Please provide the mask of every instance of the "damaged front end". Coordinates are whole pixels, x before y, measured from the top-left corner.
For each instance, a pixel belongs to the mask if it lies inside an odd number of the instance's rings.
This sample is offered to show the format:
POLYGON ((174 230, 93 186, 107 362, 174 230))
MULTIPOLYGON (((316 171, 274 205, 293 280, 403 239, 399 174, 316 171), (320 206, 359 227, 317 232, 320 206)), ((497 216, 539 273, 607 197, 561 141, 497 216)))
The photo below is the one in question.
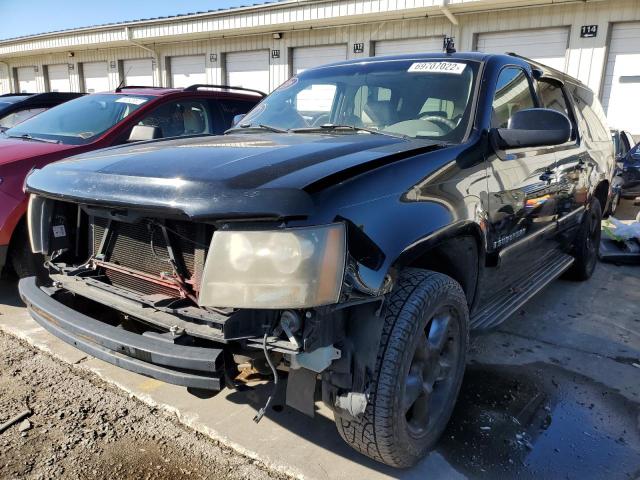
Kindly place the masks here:
POLYGON ((33 195, 29 203, 28 222, 33 252, 45 254, 48 276, 40 279, 30 278, 20 281, 20 293, 35 320, 50 332, 87 353, 124 368, 160 380, 198 390, 218 391, 226 385, 234 387, 239 365, 251 365, 256 371, 273 374, 275 382, 283 371, 288 372, 286 404, 313 416, 317 378, 321 378, 323 401, 342 415, 360 416, 367 404, 367 389, 374 366, 379 336, 381 297, 354 294, 349 281, 350 261, 345 222, 309 227, 287 228, 275 220, 193 221, 182 215, 160 216, 154 211, 116 206, 104 207, 33 195))

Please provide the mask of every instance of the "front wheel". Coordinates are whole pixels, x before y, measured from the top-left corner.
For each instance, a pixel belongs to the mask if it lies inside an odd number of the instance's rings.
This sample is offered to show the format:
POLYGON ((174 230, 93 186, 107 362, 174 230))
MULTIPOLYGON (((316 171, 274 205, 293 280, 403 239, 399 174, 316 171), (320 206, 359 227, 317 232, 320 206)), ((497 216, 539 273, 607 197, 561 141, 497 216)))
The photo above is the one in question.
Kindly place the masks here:
POLYGON ((461 385, 465 367, 469 335, 469 317, 466 298, 459 284, 449 277, 439 273, 415 269, 406 269, 400 277, 397 286, 387 300, 383 331, 378 351, 377 364, 372 380, 369 402, 364 414, 358 419, 337 416, 336 425, 341 437, 356 450, 378 461, 394 467, 409 467, 418 462, 435 444, 444 430, 453 410, 461 385))

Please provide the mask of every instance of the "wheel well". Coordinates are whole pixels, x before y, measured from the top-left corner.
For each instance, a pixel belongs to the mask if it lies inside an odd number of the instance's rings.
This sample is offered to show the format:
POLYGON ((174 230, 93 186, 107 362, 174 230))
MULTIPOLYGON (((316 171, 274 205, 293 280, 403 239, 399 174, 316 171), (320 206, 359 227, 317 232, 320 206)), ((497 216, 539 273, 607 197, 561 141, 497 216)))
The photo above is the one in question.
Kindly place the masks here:
POLYGON ((604 213, 606 207, 609 194, 609 182, 605 180, 598 184, 593 194, 593 196, 599 200, 601 207, 604 213))
POLYGON ((478 241, 472 234, 447 239, 435 245, 406 266, 434 271, 447 275, 457 281, 461 286, 466 295, 468 304, 472 306, 475 295, 478 278, 479 260, 479 248, 478 241))

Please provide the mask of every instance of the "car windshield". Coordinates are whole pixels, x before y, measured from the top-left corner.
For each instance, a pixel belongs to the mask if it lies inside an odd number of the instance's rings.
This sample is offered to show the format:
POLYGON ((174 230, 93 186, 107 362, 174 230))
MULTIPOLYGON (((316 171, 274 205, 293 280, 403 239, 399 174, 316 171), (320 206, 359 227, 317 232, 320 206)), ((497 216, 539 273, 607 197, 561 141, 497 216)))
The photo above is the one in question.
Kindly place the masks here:
POLYGON ((89 143, 132 113, 152 98, 152 96, 112 94, 92 94, 69 101, 46 111, 6 131, 5 135, 12 137, 27 137, 69 144, 82 144, 89 143))
POLYGON ((349 134, 376 133, 435 140, 452 143, 461 142, 467 134, 478 67, 478 62, 450 59, 392 60, 324 67, 304 72, 288 80, 248 114, 233 131, 264 129, 279 131, 320 133, 329 131, 349 134))

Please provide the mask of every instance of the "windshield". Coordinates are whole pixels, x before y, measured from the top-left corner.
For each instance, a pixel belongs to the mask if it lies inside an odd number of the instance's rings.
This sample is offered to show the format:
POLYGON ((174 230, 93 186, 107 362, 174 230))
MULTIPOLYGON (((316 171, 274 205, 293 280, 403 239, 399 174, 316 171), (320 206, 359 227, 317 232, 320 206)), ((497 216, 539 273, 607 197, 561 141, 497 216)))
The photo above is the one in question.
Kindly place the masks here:
POLYGON ((6 131, 5 134, 11 137, 19 137, 28 136, 34 138, 55 141, 66 144, 84 144, 90 142, 122 120, 151 99, 153 97, 138 95, 99 94, 94 94, 75 99, 48 110, 6 131))
POLYGON ((478 63, 449 59, 429 60, 390 60, 361 64, 354 64, 321 68, 304 72, 288 80, 248 114, 234 131, 251 127, 310 132, 325 132, 334 127, 355 126, 351 129, 341 128, 340 133, 363 133, 362 128, 372 133, 384 133, 456 143, 462 141, 466 134, 471 115, 471 106, 478 63))

